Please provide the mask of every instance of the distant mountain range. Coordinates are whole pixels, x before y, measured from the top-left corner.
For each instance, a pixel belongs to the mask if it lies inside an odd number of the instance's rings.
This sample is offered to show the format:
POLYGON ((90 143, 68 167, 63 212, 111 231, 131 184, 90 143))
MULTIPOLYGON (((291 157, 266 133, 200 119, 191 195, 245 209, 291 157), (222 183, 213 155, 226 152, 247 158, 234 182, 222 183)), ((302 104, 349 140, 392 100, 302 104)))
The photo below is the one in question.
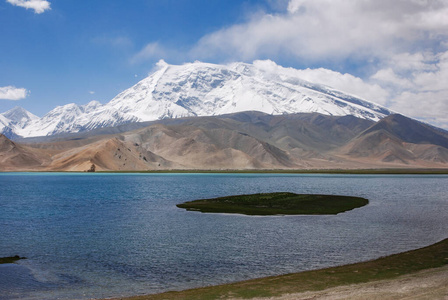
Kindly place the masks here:
POLYGON ((93 101, 85 105, 69 104, 57 107, 41 118, 19 107, 13 109, 0 115, 0 133, 11 139, 54 135, 68 133, 84 132, 99 128, 113 127, 124 124, 165 119, 198 116, 213 116, 246 111, 258 111, 273 115, 314 112, 334 116, 350 115, 368 120, 377 121, 393 113, 383 107, 322 85, 311 83, 298 78, 290 69, 280 69, 273 72, 259 64, 236 63, 225 65, 210 64, 198 62, 181 65, 170 65, 160 61, 156 71, 132 87, 122 92, 105 105, 93 101))
POLYGON ((182 169, 221 170, 248 169, 326 169, 393 168, 448 168, 448 132, 397 114, 393 114, 376 121, 350 115, 340 116, 331 116, 318 113, 306 113, 275 115, 258 112, 243 112, 210 117, 192 117, 164 120, 148 123, 135 123, 124 126, 37 140, 23 140, 20 144, 0 134, 0 171, 18 171, 22 170, 45 171, 87 171, 93 163, 97 170, 115 171, 122 170, 159 170, 182 169))
POLYGON ((262 63, 218 65, 196 62, 179 66, 169 65, 162 61, 151 75, 118 95, 105 105, 93 101, 86 105, 69 104, 55 108, 40 119, 19 106, 0 115, 0 171, 38 170, 47 171, 86 171, 94 164, 97 170, 105 170, 230 169, 341 169, 364 168, 448 168, 448 132, 392 112, 380 106, 322 85, 307 82, 295 76, 294 70, 281 68, 273 72, 262 63))

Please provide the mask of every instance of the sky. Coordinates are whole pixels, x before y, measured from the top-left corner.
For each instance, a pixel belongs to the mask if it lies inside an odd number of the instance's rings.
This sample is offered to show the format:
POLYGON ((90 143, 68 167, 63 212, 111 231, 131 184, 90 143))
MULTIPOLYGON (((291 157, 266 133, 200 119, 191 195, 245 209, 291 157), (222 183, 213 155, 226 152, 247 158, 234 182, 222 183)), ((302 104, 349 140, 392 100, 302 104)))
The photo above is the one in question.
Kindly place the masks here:
POLYGON ((90 1, 68 0, 0 0, 0 113, 18 105, 41 117, 56 106, 70 103, 85 104, 93 100, 106 103, 120 92, 130 87, 148 75, 161 58, 170 64, 181 64, 198 60, 211 63, 252 62, 262 60, 274 70, 281 68, 294 68, 296 74, 309 81, 324 84, 384 106, 392 110, 448 130, 448 0, 179 0, 102 0, 90 1))

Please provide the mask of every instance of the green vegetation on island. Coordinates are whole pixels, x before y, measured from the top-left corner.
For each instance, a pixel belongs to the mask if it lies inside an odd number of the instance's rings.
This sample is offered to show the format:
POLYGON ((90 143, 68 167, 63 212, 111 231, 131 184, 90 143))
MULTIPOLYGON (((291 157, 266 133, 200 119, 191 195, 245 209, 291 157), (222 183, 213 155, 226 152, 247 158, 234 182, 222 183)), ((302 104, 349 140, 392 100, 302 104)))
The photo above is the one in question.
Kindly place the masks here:
POLYGON ((4 264, 13 263, 16 261, 20 260, 21 259, 26 259, 25 257, 21 257, 17 255, 16 256, 8 257, 0 257, 0 264, 4 264))
POLYGON ((153 300, 166 299, 188 300, 225 299, 248 299, 256 297, 272 297, 308 291, 319 291, 334 287, 396 278, 402 275, 411 274, 424 270, 438 268, 448 265, 448 238, 433 245, 419 249, 380 258, 375 260, 347 265, 323 269, 257 279, 222 285, 187 290, 176 292, 168 292, 160 294, 127 298, 131 300, 153 300))
POLYGON ((368 204, 368 200, 360 197, 329 195, 305 194, 297 194, 285 192, 279 192, 275 193, 267 193, 221 197, 212 199, 204 199, 187 202, 177 205, 177 207, 186 209, 192 211, 198 211, 206 213, 232 213, 250 215, 313 215, 336 214, 357 208, 368 204))

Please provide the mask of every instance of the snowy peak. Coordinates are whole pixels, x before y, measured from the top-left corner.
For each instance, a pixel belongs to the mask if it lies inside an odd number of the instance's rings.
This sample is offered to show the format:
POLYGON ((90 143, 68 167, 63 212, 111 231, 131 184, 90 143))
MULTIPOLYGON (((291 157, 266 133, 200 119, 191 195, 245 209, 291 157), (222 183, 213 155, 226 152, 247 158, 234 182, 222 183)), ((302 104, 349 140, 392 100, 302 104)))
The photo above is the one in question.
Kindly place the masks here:
MULTIPOLYGON (((133 86, 119 94, 108 103, 103 105, 95 100, 85 105, 69 104, 57 107, 40 119, 31 118, 26 125, 12 128, 13 132, 24 137, 52 135, 61 133, 78 132, 104 127, 110 127, 132 122, 152 121, 168 118, 175 118, 195 116, 212 116, 247 111, 258 111, 273 115, 315 112, 327 115, 339 116, 350 115, 370 120, 377 121, 392 113, 383 107, 326 86, 308 82, 297 76, 297 70, 290 68, 284 68, 271 61, 257 61, 252 64, 242 63, 234 63, 223 65, 197 62, 180 65, 171 65, 161 60, 153 73, 133 86)), ((0 124, 5 122, 0 118, 0 124)))
POLYGON ((85 105, 81 106, 81 110, 82 109, 84 113, 89 113, 95 110, 100 108, 102 105, 101 103, 95 100, 94 100, 85 105))
POLYGON ((116 97, 112 102, 119 103, 121 109, 131 112, 133 107, 139 107, 136 116, 145 121, 170 117, 217 115, 251 110, 255 110, 271 114, 277 114, 307 112, 316 112, 331 115, 351 115, 376 121, 391 113, 387 109, 328 87, 307 82, 298 77, 289 69, 269 66, 269 62, 258 62, 253 64, 239 63, 234 63, 227 65, 219 65, 197 62, 178 66, 163 64, 161 68, 145 79, 116 97))
POLYGON ((36 120, 40 118, 38 117, 26 110, 18 106, 2 114, 3 117, 9 120, 10 120, 10 124, 14 124, 14 125, 19 127, 22 128, 26 126, 31 122, 36 120))
POLYGON ((31 124, 36 121, 40 118, 26 110, 20 107, 14 107, 14 108, 5 112, 0 115, 0 133, 4 135, 9 138, 13 138, 17 137, 17 132, 26 127, 31 125, 31 124))

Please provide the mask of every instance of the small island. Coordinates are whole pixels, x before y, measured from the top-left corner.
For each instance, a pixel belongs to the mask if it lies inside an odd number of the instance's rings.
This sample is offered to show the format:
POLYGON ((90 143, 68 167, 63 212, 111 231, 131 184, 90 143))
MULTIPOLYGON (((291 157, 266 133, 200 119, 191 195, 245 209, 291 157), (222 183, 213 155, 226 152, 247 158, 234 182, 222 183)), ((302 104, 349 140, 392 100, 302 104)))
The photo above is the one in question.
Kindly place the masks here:
POLYGON ((21 257, 17 255, 16 256, 6 257, 0 257, 0 264, 8 264, 13 263, 17 261, 22 259, 26 259, 25 257, 21 257))
POLYGON ((274 193, 265 193, 245 195, 228 196, 211 199, 205 199, 186 202, 176 206, 191 211, 197 211, 205 213, 229 213, 249 215, 261 215, 265 216, 270 215, 333 215, 344 212, 367 205, 369 200, 363 198, 350 196, 330 195, 308 194, 298 194, 286 192, 278 192, 274 193))

